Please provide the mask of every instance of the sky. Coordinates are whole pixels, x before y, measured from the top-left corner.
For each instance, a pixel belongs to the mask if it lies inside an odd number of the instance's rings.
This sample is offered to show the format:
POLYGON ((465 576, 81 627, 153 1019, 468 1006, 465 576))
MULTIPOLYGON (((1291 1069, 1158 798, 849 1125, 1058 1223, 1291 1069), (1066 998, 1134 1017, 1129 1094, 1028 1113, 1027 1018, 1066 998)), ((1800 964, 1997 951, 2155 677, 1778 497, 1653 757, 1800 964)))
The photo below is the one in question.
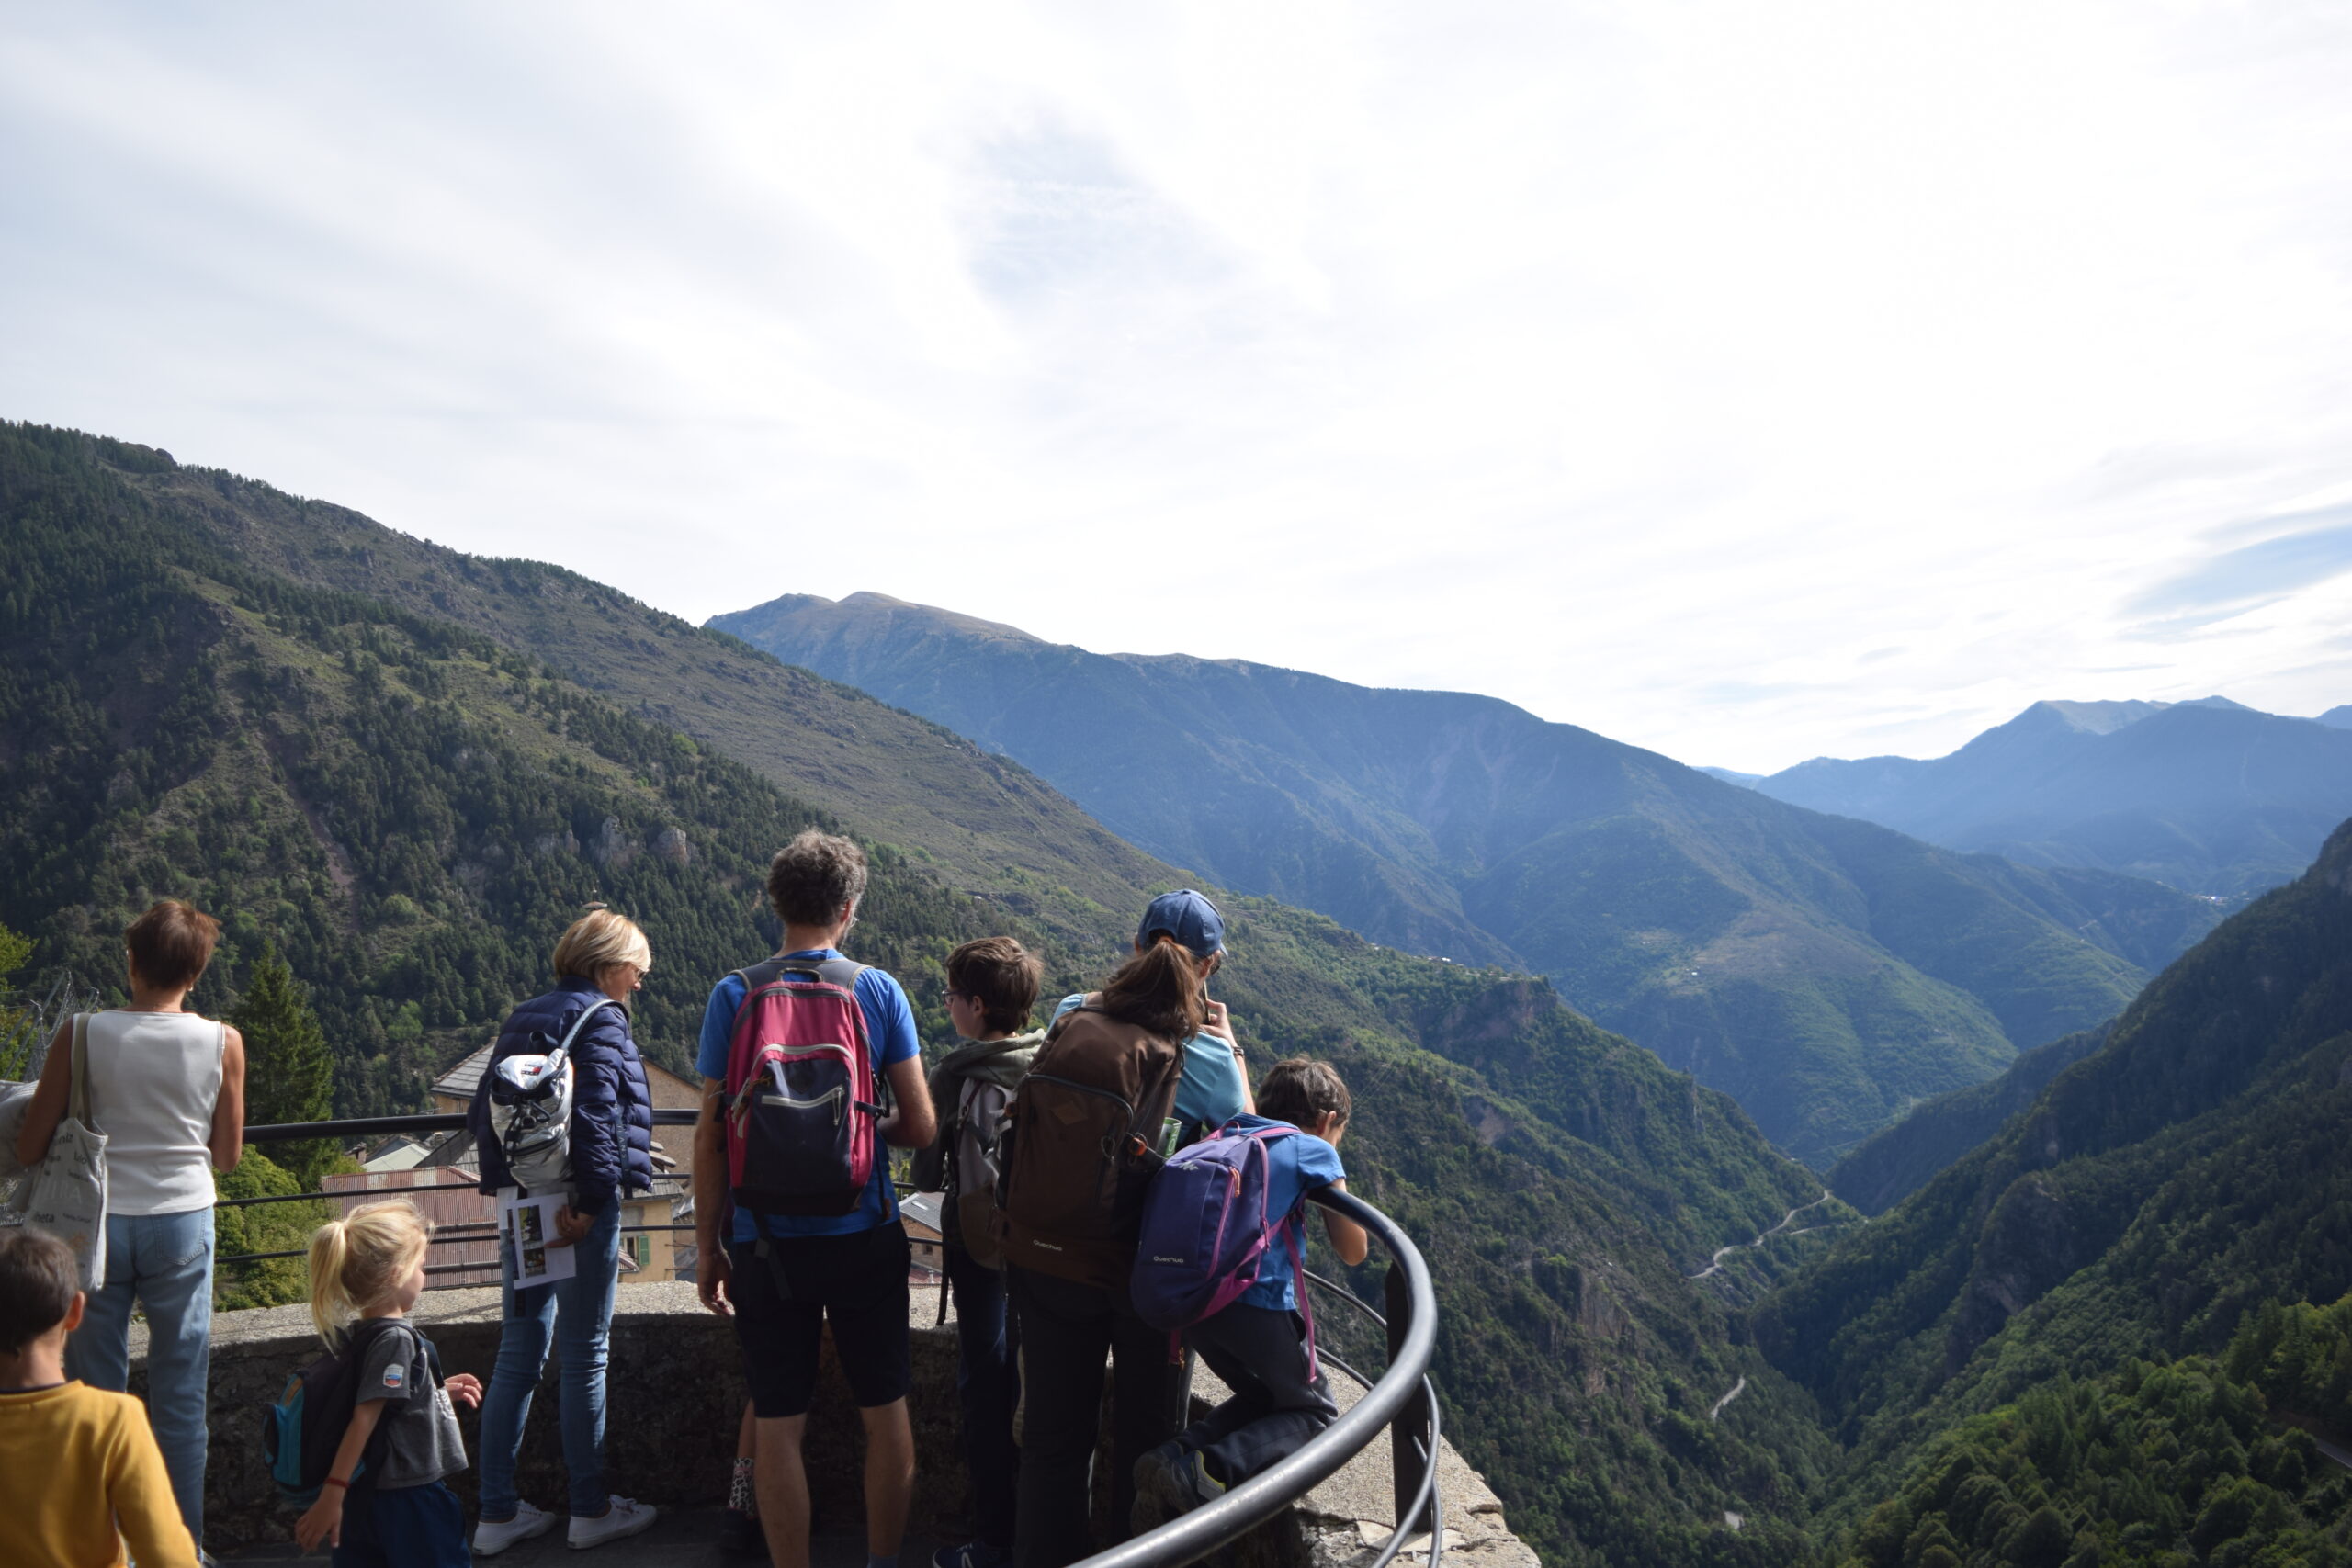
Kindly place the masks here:
POLYGON ((1691 761, 1767 772, 1815 755, 1939 754, 2038 699, 2228 697, 2293 715, 2352 701, 2352 6, 2311 5, 1886 4, 808 6, 0 4, 0 416, 98 431, 334 502, 455 548, 559 561, 695 621, 787 592, 885 592, 1098 649, 1248 658, 1374 684, 1475 690, 1691 761))

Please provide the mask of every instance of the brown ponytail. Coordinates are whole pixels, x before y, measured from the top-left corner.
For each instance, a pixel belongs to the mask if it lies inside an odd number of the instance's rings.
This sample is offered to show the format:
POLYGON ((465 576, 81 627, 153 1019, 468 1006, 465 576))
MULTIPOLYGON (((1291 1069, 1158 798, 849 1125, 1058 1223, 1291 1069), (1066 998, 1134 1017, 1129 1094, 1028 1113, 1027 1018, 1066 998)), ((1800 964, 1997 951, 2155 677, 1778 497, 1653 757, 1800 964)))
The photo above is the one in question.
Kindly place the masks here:
POLYGON ((1208 1017, 1203 981, 1204 965, 1167 932, 1155 932, 1151 943, 1123 964, 1101 990, 1101 1006, 1114 1017, 1181 1044, 1201 1031, 1208 1017))

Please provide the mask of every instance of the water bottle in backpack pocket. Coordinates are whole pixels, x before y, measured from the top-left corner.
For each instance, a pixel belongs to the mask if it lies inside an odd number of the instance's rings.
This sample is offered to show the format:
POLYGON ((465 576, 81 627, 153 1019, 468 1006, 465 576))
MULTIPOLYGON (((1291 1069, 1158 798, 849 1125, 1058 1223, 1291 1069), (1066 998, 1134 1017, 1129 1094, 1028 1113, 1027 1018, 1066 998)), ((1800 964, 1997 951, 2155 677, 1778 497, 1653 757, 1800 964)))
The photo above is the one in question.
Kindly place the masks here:
POLYGON ((842 1216, 854 1211, 873 1179, 876 1156, 876 1127, 880 1116, 864 1011, 854 992, 862 966, 845 959, 818 961, 774 959, 742 973, 747 993, 733 1022, 727 1079, 729 1174, 736 1204, 755 1214, 842 1216))
MULTIPOLYGON (((568 1186, 571 1179, 570 1140, 574 1072, 570 1058, 571 1044, 591 1017, 614 1002, 599 1001, 585 1008, 558 1043, 547 1051, 519 1051, 493 1061, 489 1071, 490 1122, 500 1142, 512 1179, 526 1192, 547 1192, 568 1186)), ((531 1044, 545 1044, 544 1033, 534 1033, 531 1044)))

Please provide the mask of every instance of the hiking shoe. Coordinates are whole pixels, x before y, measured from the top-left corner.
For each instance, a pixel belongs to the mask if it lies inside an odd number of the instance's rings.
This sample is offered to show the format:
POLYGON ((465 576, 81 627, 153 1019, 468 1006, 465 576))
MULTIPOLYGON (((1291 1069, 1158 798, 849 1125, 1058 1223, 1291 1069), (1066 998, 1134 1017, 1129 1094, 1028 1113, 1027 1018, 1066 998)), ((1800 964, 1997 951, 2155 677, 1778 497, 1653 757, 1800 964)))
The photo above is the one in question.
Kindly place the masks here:
POLYGON ((1004 1568, 1011 1562, 1012 1554, 1010 1550, 975 1540, 958 1546, 942 1547, 935 1551, 932 1559, 933 1568, 1004 1568))
POLYGON ((559 1517, 555 1514, 538 1509, 526 1502, 518 1502, 516 1514, 512 1519, 503 1521, 479 1520, 473 1534, 470 1550, 477 1555, 494 1555, 518 1541, 544 1535, 556 1525, 559 1517))
POLYGON ((1227 1488, 1207 1473, 1203 1456, 1171 1440, 1147 1452, 1137 1460, 1134 1472, 1136 1495, 1130 1521, 1131 1529, 1139 1534, 1222 1495, 1227 1488))
POLYGON ((574 1550, 584 1550, 646 1531, 657 1521, 656 1508, 622 1496, 612 1495, 605 1514, 594 1517, 572 1515, 568 1525, 568 1545, 574 1550))

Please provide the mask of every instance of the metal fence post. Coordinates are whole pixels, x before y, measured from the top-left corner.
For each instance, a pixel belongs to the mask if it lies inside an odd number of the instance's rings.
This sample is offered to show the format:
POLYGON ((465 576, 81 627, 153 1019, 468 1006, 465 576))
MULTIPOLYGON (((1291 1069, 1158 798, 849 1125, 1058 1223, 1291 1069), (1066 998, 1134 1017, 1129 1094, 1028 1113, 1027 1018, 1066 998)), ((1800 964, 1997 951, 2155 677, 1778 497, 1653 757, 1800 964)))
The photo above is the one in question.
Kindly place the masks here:
MULTIPOLYGON (((1408 1513, 1419 1499, 1431 1462, 1430 1421, 1425 1402, 1418 1396, 1407 1400, 1390 1423, 1394 1495, 1396 1525, 1401 1530, 1408 1522, 1408 1513)), ((1412 1327, 1413 1303, 1406 1273, 1394 1260, 1385 1272, 1384 1292, 1388 1352, 1392 1369, 1412 1327)))

